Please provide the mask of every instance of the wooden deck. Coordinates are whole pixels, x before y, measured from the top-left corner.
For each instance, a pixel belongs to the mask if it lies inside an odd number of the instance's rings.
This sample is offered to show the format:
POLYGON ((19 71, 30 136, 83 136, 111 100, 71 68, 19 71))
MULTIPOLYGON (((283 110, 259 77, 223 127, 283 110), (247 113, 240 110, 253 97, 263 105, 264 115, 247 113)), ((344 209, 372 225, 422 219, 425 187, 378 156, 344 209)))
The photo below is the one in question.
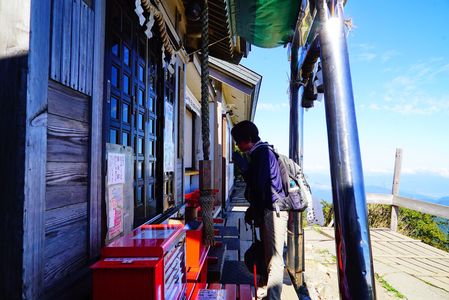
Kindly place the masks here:
MULTIPOLYGON (((376 275, 376 290, 378 299, 392 299, 397 298, 401 295, 408 299, 449 299, 449 253, 435 248, 400 234, 389 229, 378 228, 370 230, 371 242, 373 252, 374 268, 376 275)), ((335 260, 335 252, 334 229, 319 227, 313 228, 307 227, 305 231, 306 258, 306 270, 305 274, 307 286, 312 299, 331 299, 338 298, 338 287, 335 260)))

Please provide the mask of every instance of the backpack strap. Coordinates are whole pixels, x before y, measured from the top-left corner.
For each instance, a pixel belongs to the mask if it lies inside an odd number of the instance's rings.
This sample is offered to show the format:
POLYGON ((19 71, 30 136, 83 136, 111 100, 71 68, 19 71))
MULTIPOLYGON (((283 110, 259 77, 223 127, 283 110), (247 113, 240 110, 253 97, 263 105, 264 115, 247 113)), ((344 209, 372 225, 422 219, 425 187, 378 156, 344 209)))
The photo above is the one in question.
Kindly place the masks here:
POLYGON ((271 186, 271 190, 274 195, 275 193, 275 195, 277 198, 277 200, 281 200, 284 198, 282 197, 281 197, 279 193, 271 186))
MULTIPOLYGON (((273 206, 277 214, 279 214, 280 210, 279 205, 277 201, 276 200, 273 204, 273 206)), ((281 201, 283 199, 276 191, 272 186, 271 188, 272 192, 277 196, 277 200, 281 201)))

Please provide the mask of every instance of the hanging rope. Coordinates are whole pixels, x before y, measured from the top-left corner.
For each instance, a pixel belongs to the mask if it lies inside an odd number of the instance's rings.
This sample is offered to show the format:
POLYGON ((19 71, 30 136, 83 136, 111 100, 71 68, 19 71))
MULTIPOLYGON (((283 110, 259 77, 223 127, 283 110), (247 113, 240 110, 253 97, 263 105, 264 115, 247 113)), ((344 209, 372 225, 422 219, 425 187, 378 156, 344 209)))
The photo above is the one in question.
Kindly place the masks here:
POLYGON ((204 0, 203 4, 202 17, 201 15, 202 29, 201 52, 201 110, 202 126, 202 130, 203 152, 204 160, 209 160, 210 137, 209 122, 209 108, 208 93, 209 95, 208 86, 209 81, 208 62, 208 5, 207 0, 204 0))
MULTIPOLYGON (((208 31, 209 27, 208 20, 208 5, 207 0, 204 0, 201 19, 202 27, 201 52, 201 108, 202 130, 203 152, 203 160, 208 162, 209 158, 210 140, 209 117, 209 93, 208 86, 209 82, 208 61, 208 31)), ((202 208, 203 229, 203 243, 206 245, 214 245, 214 237, 213 218, 212 214, 214 206, 214 196, 212 190, 202 188, 200 192, 200 204, 202 208)))
MULTIPOLYGON (((146 12, 154 16, 155 21, 156 21, 165 50, 172 56, 175 51, 175 50, 171 44, 170 41, 167 31, 164 19, 162 14, 157 7, 152 4, 151 4, 150 0, 141 0, 141 4, 143 8, 144 8, 146 12)), ((160 1, 156 1, 157 4, 160 1)))

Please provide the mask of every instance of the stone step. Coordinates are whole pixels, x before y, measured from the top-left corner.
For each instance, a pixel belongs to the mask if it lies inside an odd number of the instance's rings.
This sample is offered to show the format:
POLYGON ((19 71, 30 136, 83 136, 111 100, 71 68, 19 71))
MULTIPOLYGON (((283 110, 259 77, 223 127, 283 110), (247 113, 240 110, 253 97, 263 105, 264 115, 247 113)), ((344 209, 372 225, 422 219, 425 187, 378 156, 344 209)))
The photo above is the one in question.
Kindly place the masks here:
POLYGON ((226 252, 226 244, 223 243, 222 245, 216 246, 211 247, 209 251, 208 257, 216 257, 217 261, 214 263, 208 264, 207 281, 208 282, 220 282, 222 276, 224 260, 226 252))

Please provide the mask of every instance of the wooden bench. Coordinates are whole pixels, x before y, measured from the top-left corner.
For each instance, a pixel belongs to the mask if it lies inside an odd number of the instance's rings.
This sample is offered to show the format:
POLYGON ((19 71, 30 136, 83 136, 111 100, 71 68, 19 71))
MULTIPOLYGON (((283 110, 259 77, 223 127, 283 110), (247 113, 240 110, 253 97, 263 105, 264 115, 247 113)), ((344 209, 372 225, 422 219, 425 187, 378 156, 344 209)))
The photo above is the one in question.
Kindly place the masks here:
POLYGON ((198 283, 193 285, 194 284, 187 285, 187 299, 192 300, 198 300, 198 296, 201 289, 218 290, 222 289, 226 291, 226 295, 225 300, 251 300, 252 298, 251 286, 246 284, 240 284, 242 285, 234 284, 228 284, 212 283, 206 284, 208 283, 198 283))

